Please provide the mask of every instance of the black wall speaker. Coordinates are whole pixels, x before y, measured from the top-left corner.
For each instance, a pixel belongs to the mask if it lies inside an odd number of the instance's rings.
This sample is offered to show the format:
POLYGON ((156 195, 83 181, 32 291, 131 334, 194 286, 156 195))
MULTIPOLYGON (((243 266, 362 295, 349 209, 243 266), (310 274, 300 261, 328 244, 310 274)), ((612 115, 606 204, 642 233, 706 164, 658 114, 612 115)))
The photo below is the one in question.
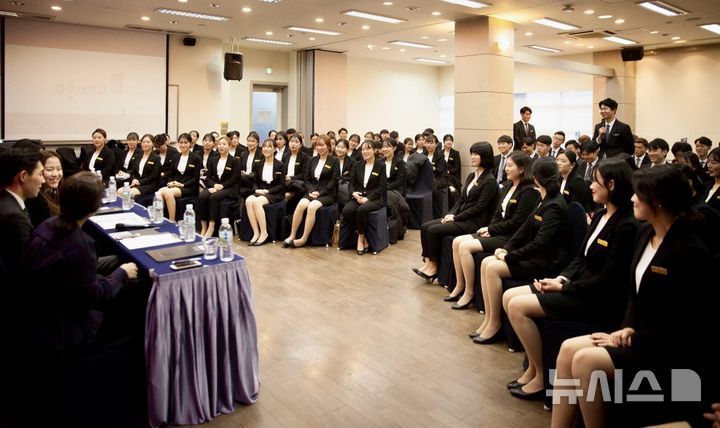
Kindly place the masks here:
POLYGON ((644 54, 644 50, 642 46, 637 47, 627 47, 622 49, 621 51, 622 61, 638 61, 643 59, 644 54))
POLYGON ((192 37, 185 37, 183 40, 183 44, 186 46, 195 46, 197 41, 196 38, 192 37))
POLYGON ((239 53, 225 53, 224 60, 224 73, 223 75, 225 80, 242 80, 243 72, 243 54, 239 53))

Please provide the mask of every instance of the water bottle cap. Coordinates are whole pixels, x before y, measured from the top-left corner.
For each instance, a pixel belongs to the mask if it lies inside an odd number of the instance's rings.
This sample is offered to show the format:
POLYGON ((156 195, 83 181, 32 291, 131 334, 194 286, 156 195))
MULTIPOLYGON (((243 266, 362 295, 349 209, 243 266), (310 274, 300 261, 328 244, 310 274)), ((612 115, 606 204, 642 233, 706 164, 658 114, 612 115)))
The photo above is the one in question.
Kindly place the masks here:
POLYGON ((229 224, 229 218, 222 218, 221 220, 221 224, 229 224))
POLYGON ((186 206, 186 210, 189 209, 193 209, 193 204, 187 204, 186 206))
POLYGON ((130 183, 129 182, 125 182, 124 185, 125 188, 129 188, 130 187, 130 183))
POLYGON ((158 191, 156 191, 155 194, 155 196, 160 196, 160 192, 158 191))

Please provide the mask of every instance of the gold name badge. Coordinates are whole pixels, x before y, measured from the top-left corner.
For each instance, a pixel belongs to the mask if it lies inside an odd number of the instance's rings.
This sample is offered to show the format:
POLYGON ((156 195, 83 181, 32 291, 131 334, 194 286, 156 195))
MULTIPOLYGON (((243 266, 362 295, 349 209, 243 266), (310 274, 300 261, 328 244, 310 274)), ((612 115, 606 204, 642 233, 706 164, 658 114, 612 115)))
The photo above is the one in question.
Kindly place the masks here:
POLYGON ((597 241, 598 244, 604 247, 608 247, 608 242, 604 240, 598 238, 597 241))
POLYGON ((379 176, 380 175, 376 172, 372 172, 371 175, 375 176, 379 176))
POLYGON ((666 268, 662 267, 655 266, 651 266, 651 272, 656 273, 662 275, 668 275, 668 272, 666 268))
POLYGON ((543 220, 543 218, 541 216, 537 215, 535 215, 534 218, 537 222, 538 221, 542 222, 543 220))

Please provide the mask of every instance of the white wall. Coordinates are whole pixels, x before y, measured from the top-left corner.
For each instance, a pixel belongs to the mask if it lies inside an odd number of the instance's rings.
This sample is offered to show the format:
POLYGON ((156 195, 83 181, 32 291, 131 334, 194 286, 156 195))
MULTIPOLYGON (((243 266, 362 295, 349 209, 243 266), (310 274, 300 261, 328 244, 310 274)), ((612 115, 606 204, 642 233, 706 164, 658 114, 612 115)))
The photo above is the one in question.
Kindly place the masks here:
POLYGON ((636 133, 649 140, 660 136, 671 144, 686 136, 691 144, 697 137, 704 135, 708 137, 716 144, 720 138, 720 122, 717 118, 717 102, 720 95, 720 84, 717 79, 720 74, 720 45, 712 45, 678 49, 658 50, 656 55, 650 55, 646 52, 644 59, 638 62, 636 87, 637 95, 636 133))
POLYGON ((362 135, 369 130, 376 132, 383 128, 398 130, 401 139, 409 136, 413 136, 427 127, 438 128, 439 120, 439 79, 440 67, 390 62, 349 56, 348 61, 347 127, 350 132, 362 135))

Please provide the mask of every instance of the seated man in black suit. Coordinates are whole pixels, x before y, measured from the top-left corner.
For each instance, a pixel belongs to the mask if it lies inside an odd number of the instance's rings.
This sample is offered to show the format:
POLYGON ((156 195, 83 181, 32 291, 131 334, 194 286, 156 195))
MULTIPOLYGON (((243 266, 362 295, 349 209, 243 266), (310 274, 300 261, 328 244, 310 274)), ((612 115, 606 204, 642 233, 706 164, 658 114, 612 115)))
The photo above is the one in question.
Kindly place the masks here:
POLYGON ((521 150, 523 139, 529 137, 534 141, 536 137, 535 131, 535 127, 528 123, 532 115, 532 111, 529 107, 525 106, 520 109, 521 120, 513 124, 513 128, 514 150, 521 150))
POLYGON ((562 147, 565 141, 566 136, 563 131, 559 130, 554 133, 552 137, 552 145, 550 149, 550 154, 553 158, 557 158, 557 156, 566 150, 562 147))
POLYGON ((507 135, 501 135, 497 141, 497 146, 500 153, 494 157, 494 163, 493 174, 499 184, 500 184, 507 180, 505 170, 505 165, 508 157, 513 150, 513 140, 507 135))
POLYGON ((632 165, 634 169, 638 169, 642 168, 649 167, 651 163, 649 156, 647 155, 648 143, 646 139, 638 137, 634 141, 634 154, 632 158, 632 165))
POLYGON ((607 98, 599 102, 600 113, 602 117, 602 121, 594 126, 593 140, 600 146, 600 158, 606 157, 608 158, 613 157, 620 153, 626 153, 631 156, 634 153, 633 136, 630 126, 616 119, 616 115, 618 104, 614 99, 607 98))
POLYGON ((583 178, 588 185, 592 184, 595 169, 597 166, 599 158, 599 149, 597 143, 590 141, 583 145, 581 154, 583 159, 585 162, 583 165, 579 166, 576 172, 577 175, 583 178))

